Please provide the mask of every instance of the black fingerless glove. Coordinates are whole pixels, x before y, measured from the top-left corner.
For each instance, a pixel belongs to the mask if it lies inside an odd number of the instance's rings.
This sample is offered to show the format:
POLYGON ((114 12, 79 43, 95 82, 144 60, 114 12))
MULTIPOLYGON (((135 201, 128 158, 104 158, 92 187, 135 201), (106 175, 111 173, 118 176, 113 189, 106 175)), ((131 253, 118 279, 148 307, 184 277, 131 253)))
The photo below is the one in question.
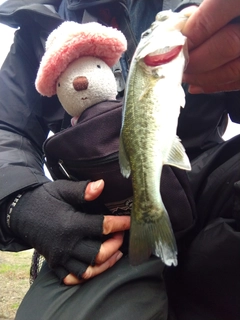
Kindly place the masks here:
POLYGON ((88 214, 81 212, 83 203, 85 202, 84 197, 87 182, 76 182, 61 180, 47 183, 23 194, 11 212, 9 223, 12 232, 26 243, 36 249, 40 254, 44 256, 49 265, 56 273, 61 280, 68 274, 72 273, 80 278, 88 266, 94 264, 94 261, 101 245, 101 238, 103 227, 103 215, 93 214, 88 214))

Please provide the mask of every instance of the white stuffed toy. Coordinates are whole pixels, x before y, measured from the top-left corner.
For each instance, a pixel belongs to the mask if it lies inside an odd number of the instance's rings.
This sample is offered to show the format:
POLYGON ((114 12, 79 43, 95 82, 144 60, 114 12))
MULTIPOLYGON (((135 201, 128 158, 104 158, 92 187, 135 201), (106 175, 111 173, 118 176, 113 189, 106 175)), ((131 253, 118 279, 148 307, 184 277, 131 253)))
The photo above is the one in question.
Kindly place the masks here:
POLYGON ((122 54, 126 49, 127 45, 126 39, 120 31, 114 28, 104 26, 94 22, 83 24, 68 21, 63 23, 49 35, 46 44, 46 50, 39 67, 35 84, 38 92, 45 96, 50 97, 56 93, 63 107, 72 117, 72 125, 75 125, 79 117, 86 108, 103 101, 116 99, 117 91, 117 84, 111 68, 120 58, 122 54))

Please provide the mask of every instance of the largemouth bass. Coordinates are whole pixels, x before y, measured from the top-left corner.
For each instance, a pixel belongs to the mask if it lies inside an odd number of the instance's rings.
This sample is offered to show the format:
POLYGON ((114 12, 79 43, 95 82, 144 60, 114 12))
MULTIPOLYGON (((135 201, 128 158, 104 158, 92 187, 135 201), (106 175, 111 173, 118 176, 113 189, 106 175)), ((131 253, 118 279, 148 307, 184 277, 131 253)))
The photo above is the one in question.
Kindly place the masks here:
POLYGON ((181 30, 187 20, 188 16, 170 11, 163 11, 157 15, 155 20, 148 30, 143 33, 132 60, 126 85, 122 127, 120 136, 119 159, 122 175, 128 178, 131 174, 133 189, 133 203, 131 215, 130 244, 129 250, 130 264, 137 265, 147 260, 152 253, 161 259, 167 265, 177 265, 177 248, 169 217, 160 194, 160 184, 162 168, 165 164, 187 170, 191 169, 190 162, 180 141, 176 134, 180 107, 184 107, 185 101, 185 96, 181 85, 182 77, 187 57, 186 38, 182 35, 181 30))

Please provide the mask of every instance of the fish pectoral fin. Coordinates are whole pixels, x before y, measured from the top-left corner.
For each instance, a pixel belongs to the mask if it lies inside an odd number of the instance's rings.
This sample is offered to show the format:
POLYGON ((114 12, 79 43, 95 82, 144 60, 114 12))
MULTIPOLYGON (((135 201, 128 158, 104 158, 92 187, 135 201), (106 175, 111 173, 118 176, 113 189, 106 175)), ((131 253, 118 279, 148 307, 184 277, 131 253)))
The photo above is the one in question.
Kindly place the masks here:
POLYGON ((165 265, 171 266, 172 265, 177 266, 177 247, 171 224, 166 210, 165 209, 160 218, 156 220, 151 222, 139 221, 135 221, 132 214, 130 236, 129 254, 130 264, 134 266, 138 265, 148 260, 148 259, 152 253, 161 259, 165 265))
POLYGON ((176 137, 171 148, 170 153, 169 151, 168 156, 165 160, 164 158, 164 164, 165 164, 177 167, 181 169, 187 170, 191 170, 191 165, 187 155, 183 146, 178 136, 176 136, 176 137))
POLYGON ((124 145, 122 139, 122 134, 120 134, 119 145, 119 158, 120 170, 123 176, 127 178, 130 176, 131 172, 130 163, 126 153, 124 145))

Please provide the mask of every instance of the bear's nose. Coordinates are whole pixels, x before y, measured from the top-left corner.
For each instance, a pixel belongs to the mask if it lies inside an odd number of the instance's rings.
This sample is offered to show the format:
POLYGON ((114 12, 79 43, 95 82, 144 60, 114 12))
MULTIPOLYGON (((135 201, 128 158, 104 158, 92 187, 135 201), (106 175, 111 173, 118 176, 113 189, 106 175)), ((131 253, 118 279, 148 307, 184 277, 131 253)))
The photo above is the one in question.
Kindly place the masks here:
POLYGON ((76 77, 73 81, 73 86, 76 91, 86 90, 88 87, 88 79, 84 76, 78 76, 80 77, 76 77))

